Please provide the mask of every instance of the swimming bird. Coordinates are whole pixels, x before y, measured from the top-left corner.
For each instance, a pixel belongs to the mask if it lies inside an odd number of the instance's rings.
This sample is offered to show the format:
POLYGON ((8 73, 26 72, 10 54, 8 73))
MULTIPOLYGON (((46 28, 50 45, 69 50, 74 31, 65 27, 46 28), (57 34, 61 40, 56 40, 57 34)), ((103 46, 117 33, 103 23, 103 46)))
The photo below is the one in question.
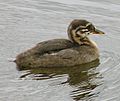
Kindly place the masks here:
POLYGON ((31 49, 28 50, 22 53, 17 56, 15 61, 19 69, 30 69, 44 67, 70 67, 74 66, 91 62, 97 59, 99 59, 99 52, 96 43, 88 38, 89 35, 92 34, 103 34, 105 33, 95 28, 95 26, 90 22, 86 20, 76 19, 72 21, 68 27, 67 33, 68 33, 69 40, 67 39, 54 39, 46 41, 41 42, 31 49))

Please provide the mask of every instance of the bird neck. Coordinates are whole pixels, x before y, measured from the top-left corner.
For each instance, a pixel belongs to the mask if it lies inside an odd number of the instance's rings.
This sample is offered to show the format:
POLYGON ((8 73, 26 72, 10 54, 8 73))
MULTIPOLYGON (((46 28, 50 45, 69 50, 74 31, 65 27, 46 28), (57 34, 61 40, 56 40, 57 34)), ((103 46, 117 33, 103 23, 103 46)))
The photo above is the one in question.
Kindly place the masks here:
POLYGON ((72 30, 68 32, 69 39, 74 43, 76 43, 80 45, 87 45, 92 46, 97 48, 97 44, 86 36, 86 37, 81 36, 77 36, 77 35, 74 30, 72 30))
POLYGON ((70 40, 74 43, 76 43, 80 45, 81 43, 81 41, 79 41, 83 38, 82 37, 76 34, 76 30, 68 29, 68 36, 70 40))
POLYGON ((83 45, 87 45, 97 48, 97 44, 92 40, 87 37, 84 38, 80 40, 83 45))
POLYGON ((75 31, 77 30, 73 30, 70 28, 68 28, 68 36, 70 40, 74 43, 81 45, 88 45, 94 47, 96 47, 97 49, 97 44, 86 36, 87 37, 83 37, 83 35, 77 35, 75 31))

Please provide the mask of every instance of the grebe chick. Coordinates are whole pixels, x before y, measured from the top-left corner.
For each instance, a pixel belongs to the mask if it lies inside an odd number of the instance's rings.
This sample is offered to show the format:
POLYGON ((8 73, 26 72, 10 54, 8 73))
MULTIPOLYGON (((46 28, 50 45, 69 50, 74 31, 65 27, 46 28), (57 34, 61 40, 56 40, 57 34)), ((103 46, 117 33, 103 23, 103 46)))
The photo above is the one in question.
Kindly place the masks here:
POLYGON ((70 40, 64 39, 55 39, 42 42, 38 43, 36 46, 22 53, 17 56, 15 61, 17 65, 18 69, 30 69, 42 67, 71 67, 77 65, 88 63, 93 61, 99 58, 99 52, 95 42, 91 41, 88 37, 89 34, 103 34, 105 33, 95 28, 93 24, 85 20, 74 19, 68 27, 68 35, 70 40))

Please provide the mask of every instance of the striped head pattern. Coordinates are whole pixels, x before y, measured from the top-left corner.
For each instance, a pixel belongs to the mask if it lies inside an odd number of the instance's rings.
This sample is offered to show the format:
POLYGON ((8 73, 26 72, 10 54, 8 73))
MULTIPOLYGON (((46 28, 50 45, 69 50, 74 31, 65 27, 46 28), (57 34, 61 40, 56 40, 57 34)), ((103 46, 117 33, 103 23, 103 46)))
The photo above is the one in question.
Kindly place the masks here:
POLYGON ((90 34, 105 34, 103 32, 95 28, 93 24, 92 23, 85 20, 82 20, 77 19, 73 20, 70 24, 68 28, 68 35, 71 41, 74 42, 79 43, 79 41, 85 38, 90 34))

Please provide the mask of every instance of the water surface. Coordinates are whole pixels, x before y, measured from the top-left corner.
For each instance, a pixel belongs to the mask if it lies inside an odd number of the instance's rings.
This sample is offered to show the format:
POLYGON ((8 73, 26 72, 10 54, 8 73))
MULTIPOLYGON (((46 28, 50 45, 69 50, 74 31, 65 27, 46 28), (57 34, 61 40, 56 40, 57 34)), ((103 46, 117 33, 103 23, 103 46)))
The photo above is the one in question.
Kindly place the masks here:
POLYGON ((104 0, 100 1, 96 0, 70 0, 72 1, 64 0, 21 0, 0 0, 0 53, 0 101, 27 101, 25 100, 32 101, 120 101, 120 51, 119 53, 120 47, 120 18, 119 20, 120 14, 120 1, 110 0, 104 0), (22 71, 17 71, 15 63, 8 61, 14 58, 18 54, 34 46, 38 43, 45 40, 57 38, 67 38, 66 30, 68 25, 72 20, 77 18, 82 19, 86 19, 92 22, 96 27, 100 29, 107 34, 103 36, 90 36, 98 45, 100 52, 100 60, 85 66, 70 68, 65 68, 57 69, 59 68, 47 69, 32 70, 22 71))

